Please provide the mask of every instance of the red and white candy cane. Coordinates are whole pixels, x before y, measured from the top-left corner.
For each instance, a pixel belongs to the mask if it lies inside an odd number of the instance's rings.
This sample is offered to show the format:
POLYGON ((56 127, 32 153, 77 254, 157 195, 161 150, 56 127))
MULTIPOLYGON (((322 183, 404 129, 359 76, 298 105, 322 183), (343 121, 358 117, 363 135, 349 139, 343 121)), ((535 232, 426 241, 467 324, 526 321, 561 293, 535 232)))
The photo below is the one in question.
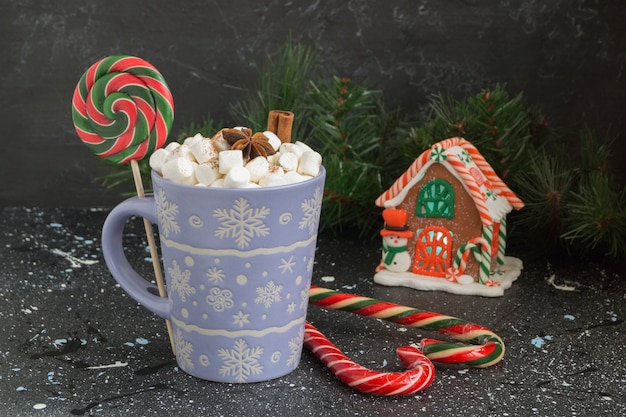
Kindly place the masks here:
POLYGON ((454 259, 452 264, 452 268, 456 268, 459 274, 464 274, 467 264, 467 260, 471 252, 476 256, 478 262, 481 262, 480 255, 481 251, 490 251, 490 247, 486 239, 479 237, 470 239, 470 241, 460 246, 454 259))
POLYGON ((435 375, 435 368, 431 361, 421 352, 413 346, 403 346, 397 349, 398 357, 409 370, 402 372, 377 372, 364 367, 352 361, 317 329, 307 322, 305 326, 304 345, 309 350, 343 382, 349 386, 367 394, 386 396, 392 396, 409 395, 422 390, 431 385, 435 375))
MULTIPOLYGON (((501 338, 487 328, 450 316, 421 310, 396 304, 319 287, 311 286, 309 300, 311 304, 325 308, 345 311, 368 317, 390 321, 408 327, 415 327, 435 331, 467 343, 458 343, 424 338, 419 345, 424 356, 432 361, 449 364, 460 364, 465 366, 482 368, 491 366, 499 362, 504 355, 505 347, 501 338)), ((427 377, 420 383, 415 384, 417 389, 409 392, 413 387, 410 379, 395 378, 393 388, 382 389, 378 392, 365 383, 368 378, 381 384, 386 375, 398 376, 394 373, 373 373, 366 377, 362 376, 363 371, 360 366, 340 357, 341 352, 335 347, 335 352, 327 345, 328 354, 336 355, 327 360, 316 354, 342 381, 362 391, 380 395, 403 395, 402 387, 407 386, 407 394, 424 389, 430 384, 427 377)), ((305 345, 310 351, 316 349, 319 353, 323 341, 317 331, 307 326, 305 330, 305 345)), ((428 373, 428 369, 424 368, 420 372, 428 373)), ((423 361, 421 367, 428 367, 423 361)))

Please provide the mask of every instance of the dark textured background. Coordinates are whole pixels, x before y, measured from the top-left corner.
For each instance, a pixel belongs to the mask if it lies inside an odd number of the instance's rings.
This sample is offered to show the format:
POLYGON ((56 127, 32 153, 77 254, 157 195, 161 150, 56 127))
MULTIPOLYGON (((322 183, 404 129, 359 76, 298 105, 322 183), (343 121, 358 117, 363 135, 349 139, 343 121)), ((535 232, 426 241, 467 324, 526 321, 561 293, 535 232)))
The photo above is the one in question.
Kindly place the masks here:
POLYGON ((614 153, 619 159, 626 154, 622 131, 624 127, 626 3, 618 0, 488 1, 338 1, 320 0, 298 1, 143 1, 0 0, 0 139, 2 143, 0 170, 0 206, 24 205, 107 206, 120 201, 119 191, 104 191, 92 178, 105 172, 75 134, 71 119, 71 94, 84 69, 103 56, 121 53, 140 56, 155 65, 164 74, 174 94, 176 109, 175 133, 187 122, 200 120, 208 114, 228 124, 227 105, 242 97, 242 92, 255 84, 257 67, 291 36, 296 41, 307 42, 320 50, 320 63, 328 75, 348 76, 375 89, 382 89, 388 103, 409 113, 419 111, 431 93, 443 92, 462 97, 498 83, 506 83, 511 93, 524 92, 531 104, 540 107, 556 125, 576 130, 587 124, 601 137, 615 138, 614 153))

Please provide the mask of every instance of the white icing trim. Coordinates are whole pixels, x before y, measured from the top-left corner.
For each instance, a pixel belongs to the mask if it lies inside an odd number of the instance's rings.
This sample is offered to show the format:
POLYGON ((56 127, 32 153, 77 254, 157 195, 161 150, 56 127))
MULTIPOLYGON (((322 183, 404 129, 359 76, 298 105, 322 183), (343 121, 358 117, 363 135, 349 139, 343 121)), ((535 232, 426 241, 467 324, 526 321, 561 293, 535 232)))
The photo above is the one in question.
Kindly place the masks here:
POLYGON ((455 294, 464 295, 474 295, 488 297, 498 297, 503 295, 505 290, 511 287, 512 284, 519 276, 523 267, 522 261, 518 258, 506 256, 503 265, 499 265, 489 279, 500 283, 500 286, 495 286, 491 287, 477 283, 472 283, 462 284, 451 282, 444 278, 440 278, 415 274, 410 272, 405 272, 399 273, 386 270, 381 270, 374 275, 374 281, 380 285, 391 286, 402 286, 425 291, 443 291, 455 294))
MULTIPOLYGON (((479 187, 482 193, 486 195, 487 191, 491 191, 497 196, 494 201, 488 197, 484 200, 493 222, 500 222, 503 217, 514 209, 507 199, 498 194, 497 190, 492 190, 485 186, 487 180, 481 169, 472 161, 467 164, 469 168, 474 168, 479 171, 485 182, 483 185, 479 187)), ((431 159, 423 165, 413 178, 392 198, 384 202, 383 207, 390 208, 398 207, 404 200, 409 192, 415 184, 423 179, 428 168, 435 162, 431 159)), ((437 162, 447 169, 447 171, 455 177, 461 184, 467 193, 471 196, 471 192, 467 184, 450 164, 446 160, 437 162)), ((454 146, 447 149, 446 152, 455 155, 466 150, 459 146, 454 146)))
POLYGON ((283 333, 296 326, 302 325, 305 320, 305 316, 293 320, 282 326, 274 326, 259 330, 243 330, 231 331, 224 329, 208 329, 195 325, 186 323, 174 317, 171 317, 171 321, 177 326, 188 332, 194 332, 208 336, 222 336, 231 338, 242 337, 262 337, 274 333, 283 333))
POLYGON ((247 251, 232 249, 222 249, 200 248, 185 244, 161 237, 161 243, 165 246, 198 255, 227 256, 234 256, 244 258, 260 255, 267 255, 290 252, 297 248, 303 247, 307 247, 317 239, 317 233, 308 239, 303 241, 299 241, 287 246, 279 246, 271 248, 259 248, 247 251))

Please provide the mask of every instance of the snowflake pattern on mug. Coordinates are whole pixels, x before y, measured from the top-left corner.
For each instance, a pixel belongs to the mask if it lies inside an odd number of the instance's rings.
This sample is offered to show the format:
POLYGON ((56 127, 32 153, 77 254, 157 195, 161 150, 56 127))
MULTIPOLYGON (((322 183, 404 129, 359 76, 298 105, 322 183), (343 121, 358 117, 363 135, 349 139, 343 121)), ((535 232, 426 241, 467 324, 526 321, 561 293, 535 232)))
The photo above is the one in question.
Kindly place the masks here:
POLYGON ((245 324, 249 324, 250 322, 249 318, 250 314, 248 313, 243 313, 243 311, 239 311, 239 313, 235 315, 232 315, 234 321, 233 323, 238 325, 242 328, 245 324))
POLYGON ((308 229, 310 236, 314 235, 318 229, 318 225, 322 204, 322 192, 320 187, 317 187, 312 198, 304 200, 301 204, 301 208, 303 212, 303 216, 298 224, 300 229, 308 229))
POLYGON ((165 237, 169 237, 170 233, 180 233, 180 227, 176 219, 179 209, 177 204, 169 201, 167 199, 164 189, 161 187, 154 197, 156 204, 157 218, 160 225, 160 230, 164 235, 165 237))
POLYGON ((219 208, 214 210, 214 215, 220 223, 220 226, 216 229, 215 234, 219 239, 233 238, 239 248, 244 248, 250 245, 252 238, 256 236, 260 237, 269 235, 270 228, 263 222, 270 213, 270 209, 264 206, 259 208, 252 208, 249 203, 244 197, 236 200, 232 208, 228 209, 219 208))
POLYGON ((191 271, 186 268, 183 272, 176 260, 172 260, 172 267, 168 267, 168 272, 170 276, 170 284, 171 290, 177 292, 182 301, 186 301, 187 296, 195 293, 196 289, 190 285, 191 275, 191 271))
POLYGON ((222 283, 225 277, 225 274, 223 270, 214 266, 215 267, 209 268, 206 275, 207 275, 209 281, 215 283, 222 283))
POLYGON ((174 339, 175 348, 175 352, 178 364, 185 371, 191 370, 195 367, 191 359, 191 355, 193 351, 193 347, 191 343, 183 338, 182 332, 179 327, 176 331, 174 339))
POLYGON ((300 299, 301 297, 300 304, 300 309, 305 310, 307 309, 309 296, 309 288, 307 287, 308 288, 303 288, 300 293, 300 299))
POLYGON ((242 339, 238 339, 231 350, 222 348, 218 352, 219 357, 223 360, 223 365, 219 371, 220 375, 228 377, 234 377, 236 382, 244 384, 250 375, 260 375, 263 371, 263 366, 258 362, 263 352, 263 347, 259 346, 252 348, 242 339))
POLYGON ((263 287, 256 287, 257 296, 254 303, 260 304, 262 303, 267 308, 271 307, 274 302, 278 302, 282 300, 280 293, 284 287, 282 285, 278 285, 273 281, 269 281, 267 285, 263 287))
POLYGON ((301 329, 296 337, 290 339, 288 343, 290 354, 287 360, 287 365, 291 366, 296 367, 299 361, 303 344, 304 329, 301 329))
POLYGON ((206 301, 208 305, 212 306, 215 311, 221 312, 234 306, 233 295, 231 291, 227 289, 221 289, 217 287, 212 287, 209 293, 206 297, 206 301))
POLYGON ((281 258, 281 263, 282 264, 277 267, 281 270, 282 274, 285 274, 287 272, 293 272, 293 269, 296 263, 292 254, 289 258, 290 259, 281 258))

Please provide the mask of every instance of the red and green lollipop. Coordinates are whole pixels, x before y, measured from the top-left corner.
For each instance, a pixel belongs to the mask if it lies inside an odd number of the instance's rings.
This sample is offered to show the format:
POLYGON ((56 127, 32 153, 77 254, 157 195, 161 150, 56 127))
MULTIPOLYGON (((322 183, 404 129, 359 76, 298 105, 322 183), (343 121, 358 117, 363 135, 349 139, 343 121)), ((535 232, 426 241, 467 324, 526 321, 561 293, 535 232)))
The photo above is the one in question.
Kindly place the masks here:
POLYGON ((98 156, 118 164, 125 164, 133 160, 141 160, 164 145, 173 121, 174 111, 173 99, 165 79, 156 68, 144 60, 133 56, 118 55, 105 58, 95 63, 84 73, 75 89, 72 102, 72 115, 77 134, 86 145, 98 156))
MULTIPOLYGON (((157 149, 164 145, 173 122, 174 108, 172 95, 163 76, 156 68, 144 60, 136 57, 125 55, 117 55, 104 58, 92 65, 81 77, 74 91, 72 102, 72 117, 77 134, 93 153, 100 157, 117 164, 125 164, 130 163, 138 196, 144 198, 144 190, 137 161, 148 157, 157 149)), ((166 297, 165 286, 151 224, 144 218, 144 224, 159 293, 161 297, 166 297)), ((166 321, 173 352, 174 344, 170 322, 166 321)))

